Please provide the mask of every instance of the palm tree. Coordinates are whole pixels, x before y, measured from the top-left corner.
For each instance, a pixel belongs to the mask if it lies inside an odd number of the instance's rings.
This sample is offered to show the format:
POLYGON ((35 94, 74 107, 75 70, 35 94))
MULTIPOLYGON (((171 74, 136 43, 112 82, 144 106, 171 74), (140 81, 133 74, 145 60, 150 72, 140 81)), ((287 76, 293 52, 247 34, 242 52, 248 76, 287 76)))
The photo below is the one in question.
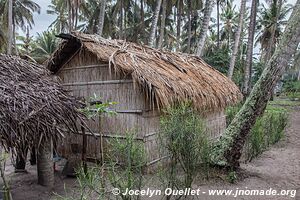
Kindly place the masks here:
POLYGON ((168 1, 166 0, 161 0, 163 1, 162 4, 162 14, 161 19, 160 34, 158 44, 157 46, 160 50, 162 47, 163 41, 165 34, 165 25, 166 19, 167 5, 168 1))
POLYGON ((37 149, 38 149, 37 154, 37 166, 38 182, 39 184, 44 186, 53 187, 54 183, 53 161, 53 145, 52 138, 50 141, 46 141, 46 139, 42 138, 42 139, 37 149))
POLYGON ((257 118, 263 113, 267 105, 277 81, 281 78, 292 57, 295 53, 300 41, 300 0, 297 1, 292 14, 285 29, 283 36, 272 57, 268 62, 261 76, 253 88, 251 93, 242 107, 223 134, 214 145, 211 155, 211 159, 214 164, 231 167, 235 168, 239 166, 239 162, 246 139, 257 118))
POLYGON ((8 41, 7 54, 9 54, 9 56, 12 52, 12 43, 13 41, 12 42, 13 37, 12 39, 13 33, 13 0, 9 0, 8 3, 8 41))
POLYGON ((78 27, 79 17, 80 17, 79 13, 81 9, 82 5, 84 5, 84 1, 82 0, 51 0, 51 5, 48 6, 49 9, 47 11, 48 14, 57 15, 57 18, 53 21, 49 27, 55 28, 57 32, 70 32, 77 29, 78 27))
POLYGON ((202 55, 205 42, 207 34, 207 32, 209 27, 209 23, 212 10, 213 4, 213 0, 206 0, 204 11, 204 14, 202 22, 201 29, 199 37, 198 44, 197 48, 196 55, 200 56, 202 55))
POLYGON ((285 4, 283 3, 279 9, 278 0, 273 0, 267 4, 268 8, 267 6, 266 8, 264 4, 261 5, 260 15, 257 23, 258 23, 258 29, 260 30, 257 37, 256 42, 256 43, 259 42, 261 46, 261 61, 267 61, 267 57, 271 57, 266 55, 268 51, 274 52, 274 50, 278 42, 278 40, 283 31, 284 26, 285 26, 287 21, 286 20, 287 15, 289 14, 292 8, 293 7, 289 4, 285 4), (271 41, 271 35, 275 35, 274 36, 271 41), (271 46, 270 48, 270 44, 272 44, 271 46), (278 13, 278 18, 277 16, 278 13))
POLYGON ((246 0, 241 0, 241 4, 239 16, 239 22, 237 31, 235 35, 235 39, 233 51, 230 62, 230 64, 228 72, 228 76, 230 79, 232 78, 235 65, 235 63, 237 55, 239 48, 240 38, 242 30, 243 24, 244 15, 245 15, 246 0))
POLYGON ((8 29, 8 36, 13 38, 9 39, 8 40, 8 51, 12 51, 13 46, 16 50, 15 45, 15 33, 16 27, 18 27, 25 32, 28 25, 31 29, 33 24, 34 26, 33 13, 35 12, 40 13, 40 6, 34 2, 30 0, 14 0, 10 1, 1 0, 0 3, 0 18, 2 19, 2 23, 6 26, 9 27, 11 26, 8 26, 10 18, 11 18, 12 26, 12 30, 8 29), (8 15, 9 11, 8 7, 12 9, 12 13, 11 17, 7 17, 11 15, 8 15), (8 3, 12 3, 12 6, 9 6, 8 3), (9 43, 9 41, 12 41, 12 44, 9 43))
MULTIPOLYGON (((0 52, 1 52, 5 51, 3 50, 6 49, 7 42, 7 38, 6 34, 4 30, 0 29, 0 52)), ((0 26, 3 27, 2 23, 0 21, 0 26)))
POLYGON ((101 35, 102 35, 104 23, 105 12, 106 0, 102 0, 100 8, 99 21, 98 30, 98 34, 101 35))
POLYGON ((184 12, 186 12, 187 23, 183 26, 183 31, 181 37, 182 38, 181 51, 183 51, 187 53, 191 53, 196 47, 198 38, 197 37, 198 33, 197 33, 201 26, 198 14, 201 9, 202 11, 203 5, 202 0, 186 0, 186 4, 184 12))
POLYGON ((149 46, 153 47, 155 42, 154 39, 155 41, 155 36, 157 24, 160 11, 161 5, 162 0, 157 0, 157 2, 155 10, 152 18, 152 22, 150 32, 149 38, 148 42, 149 46))
POLYGON ((224 4, 225 2, 225 0, 217 0, 216 4, 217 6, 217 46, 220 47, 220 6, 224 4))
POLYGON ((69 25, 67 9, 65 1, 52 0, 51 3, 52 4, 48 6, 47 14, 56 15, 57 15, 57 18, 51 23, 49 27, 54 29, 55 31, 60 33, 64 33, 68 32, 69 29, 70 31, 69 25))
POLYGON ((223 27, 221 29, 220 34, 221 32, 220 38, 222 42, 226 41, 227 43, 228 48, 230 47, 231 43, 236 27, 236 21, 238 17, 238 13, 235 10, 235 6, 231 5, 233 4, 233 0, 227 0, 226 5, 223 6, 223 11, 221 14, 221 19, 224 23, 223 27))
POLYGON ((38 62, 38 63, 42 63, 50 57, 57 47, 58 43, 57 36, 56 38, 55 33, 52 29, 52 31, 46 31, 41 33, 43 34, 38 34, 37 38, 36 39, 33 44, 33 48, 32 46, 33 51, 31 52, 32 58, 38 62))
MULTIPOLYGON (((277 23, 275 23, 272 27, 270 31, 271 31, 271 35, 269 40, 266 54, 265 61, 265 62, 269 60, 274 51, 275 50, 271 47, 273 47, 273 42, 271 41, 274 41, 275 36, 277 27, 277 23)), ((273 20, 277 22, 279 17, 279 16, 282 6, 282 2, 283 4, 282 0, 278 0, 277 2, 276 0, 274 1, 273 2, 274 7, 278 8, 274 10, 276 10, 275 16, 275 20, 273 20)))
POLYGON ((257 8, 257 1, 259 0, 252 0, 251 8, 250 21, 249 27, 248 30, 248 39, 246 57, 245 64, 244 77, 244 81, 243 92, 246 97, 249 94, 250 90, 250 89, 252 65, 253 50, 254 38, 256 22, 257 8))

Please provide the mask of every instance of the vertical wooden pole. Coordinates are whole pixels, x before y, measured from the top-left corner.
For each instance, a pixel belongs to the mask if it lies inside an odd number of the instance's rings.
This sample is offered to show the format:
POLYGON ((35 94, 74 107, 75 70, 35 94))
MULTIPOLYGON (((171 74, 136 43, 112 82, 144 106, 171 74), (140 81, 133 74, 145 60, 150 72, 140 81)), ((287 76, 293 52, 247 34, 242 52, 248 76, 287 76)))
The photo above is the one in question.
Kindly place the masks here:
POLYGON ((85 128, 82 126, 81 125, 82 135, 82 161, 85 173, 86 171, 87 173, 87 165, 86 160, 87 144, 87 136, 85 132, 85 128))

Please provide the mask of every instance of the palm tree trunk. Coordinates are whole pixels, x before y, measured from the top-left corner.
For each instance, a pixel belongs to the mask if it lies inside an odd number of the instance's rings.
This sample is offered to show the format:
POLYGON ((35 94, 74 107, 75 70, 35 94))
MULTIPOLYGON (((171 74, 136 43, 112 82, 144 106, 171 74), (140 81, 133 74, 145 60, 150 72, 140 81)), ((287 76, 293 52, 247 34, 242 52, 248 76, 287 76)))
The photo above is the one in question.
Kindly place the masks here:
POLYGON ((192 32, 191 28, 192 30, 191 17, 191 0, 188 0, 187 2, 188 8, 188 12, 187 10, 188 14, 187 12, 188 18, 188 38, 187 49, 187 53, 190 54, 191 50, 191 36, 192 32))
POLYGON ((225 131, 225 132, 214 145, 214 147, 211 153, 211 160, 213 164, 224 166, 237 167, 239 166, 239 161, 245 141, 250 131, 256 120, 264 111, 273 92, 272 92, 277 82, 281 77, 295 52, 300 41, 300 0, 297 0, 296 6, 295 6, 284 32, 283 36, 272 57, 268 62, 261 76, 255 85, 250 95, 241 109, 234 118, 231 123, 225 131))
POLYGON ((53 187, 54 183, 54 178, 53 159, 53 145, 52 140, 50 141, 46 141, 44 138, 38 148, 37 157, 37 164, 38 182, 39 184, 45 186, 49 187, 53 187))
POLYGON ((176 47, 177 51, 180 49, 180 43, 181 29, 182 13, 183 2, 182 0, 178 0, 178 6, 177 4, 178 9, 177 16, 178 14, 177 21, 177 30, 176 35, 177 33, 176 37, 177 43, 176 47))
POLYGON ((220 14, 219 11, 220 13, 219 9, 220 5, 220 0, 217 0, 217 48, 221 47, 220 46, 220 14))
POLYGON ((120 12, 120 17, 119 21, 120 27, 119 35, 119 39, 123 39, 123 16, 124 18, 123 14, 124 0, 119 0, 121 1, 120 12))
POLYGON ((196 54, 198 56, 202 56, 203 51, 207 34, 208 29, 209 27, 209 23, 211 15, 213 4, 213 0, 206 0, 204 14, 202 22, 202 25, 199 37, 197 49, 196 54))
POLYGON ((231 80, 233 75, 235 64, 235 60, 236 62, 237 55, 239 48, 240 39, 243 25, 243 21, 245 13, 246 0, 242 0, 241 3, 240 11, 239 16, 239 20, 238 29, 236 33, 235 38, 234 46, 232 54, 230 61, 230 64, 228 72, 228 76, 231 80))
POLYGON ((101 37, 103 30, 105 16, 105 12, 106 0, 102 0, 100 7, 99 19, 98 30, 98 35, 100 35, 101 37))
POLYGON ((70 33, 73 29, 72 14, 72 9, 71 0, 67 0, 68 12, 68 21, 69 31, 70 33))
POLYGON ((248 32, 248 39, 246 57, 244 77, 244 82, 243 93, 246 97, 248 95, 250 91, 251 75, 253 51, 253 47, 255 30, 256 23, 257 5, 257 0, 252 0, 251 11, 250 18, 250 22, 248 32))
POLYGON ((145 30, 144 32, 145 28, 144 15, 144 0, 141 0, 140 4, 141 3, 140 17, 141 21, 141 35, 142 41, 146 42, 144 41, 146 41, 145 38, 145 30))
POLYGON ((160 35, 158 43, 158 49, 161 49, 163 45, 163 43, 165 32, 164 34, 165 28, 166 15, 167 5, 167 0, 161 0, 163 1, 162 4, 162 15, 161 20, 160 35))
POLYGON ((157 0, 157 3, 154 13, 152 20, 152 24, 151 27, 150 34, 148 42, 149 46, 154 47, 155 40, 155 36, 157 25, 159 15, 160 11, 161 5, 162 0, 157 0))
POLYGON ((8 0, 8 43, 7 54, 12 54, 12 49, 13 37, 12 39, 13 35, 13 0, 8 0))
POLYGON ((281 10, 282 4, 282 0, 278 0, 277 12, 276 13, 276 18, 275 20, 276 22, 272 28, 271 36, 268 42, 268 46, 266 50, 266 53, 264 61, 266 64, 271 57, 274 52, 276 45, 275 36, 277 28, 277 22, 279 18, 281 10))

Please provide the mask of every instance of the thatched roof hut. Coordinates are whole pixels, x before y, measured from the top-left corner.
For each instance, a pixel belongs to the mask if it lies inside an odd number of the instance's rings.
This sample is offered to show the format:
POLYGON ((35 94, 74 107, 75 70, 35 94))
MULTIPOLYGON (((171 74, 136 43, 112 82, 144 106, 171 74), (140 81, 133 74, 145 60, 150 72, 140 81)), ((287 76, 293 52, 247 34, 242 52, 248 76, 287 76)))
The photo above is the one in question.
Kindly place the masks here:
MULTIPOLYGON (((81 120, 85 117, 77 110, 83 105, 73 97, 69 96, 65 90, 50 76, 50 72, 43 67, 23 60, 17 57, 0 54, 0 134, 1 144, 7 151, 16 150, 18 155, 22 154, 25 159, 28 148, 35 146, 39 148, 39 146, 48 145, 52 141, 64 136, 64 134, 72 132, 77 133, 76 121, 81 120)), ((49 170, 53 169, 52 158, 52 153, 50 150, 48 159, 50 167, 49 170)))
POLYGON ((78 118, 83 117, 77 109, 83 105, 73 97, 69 96, 59 83, 50 76, 50 72, 43 67, 23 60, 17 57, 0 54, 0 134, 2 145, 7 148, 16 146, 15 141, 26 139, 31 146, 36 139, 40 140, 40 136, 47 138, 52 137, 63 136, 67 129, 72 132, 78 132, 77 128, 75 124, 78 118))
MULTIPOLYGON (((150 165, 160 160, 157 145, 157 134, 159 127, 159 119, 162 108, 181 102, 188 101, 206 118, 209 132, 213 138, 222 133, 225 128, 225 121, 224 108, 240 101, 242 96, 237 86, 229 79, 196 56, 154 49, 146 46, 119 40, 109 40, 98 36, 79 33, 71 34, 60 34, 59 37, 63 39, 62 43, 47 62, 48 69, 61 78, 63 86, 74 95, 88 99, 95 94, 101 97, 103 101, 115 101, 119 103, 114 108, 118 114, 112 117, 103 117, 90 123, 92 131, 108 140, 113 137, 122 138, 126 131, 134 129, 137 133, 137 140, 144 141, 150 165)), ((89 137, 87 153, 89 157, 99 158, 101 146, 89 137)), ((82 138, 73 136, 65 141, 62 150, 63 154, 68 155, 70 143, 82 143, 82 138)))
POLYGON ((209 111, 222 109, 229 105, 237 103, 242 97, 238 87, 228 78, 204 62, 201 58, 192 55, 162 51, 145 46, 120 40, 110 40, 94 35, 90 35, 79 33, 61 34, 60 37, 66 39, 48 62, 48 67, 51 71, 56 72, 66 63, 71 59, 74 54, 80 50, 85 49, 95 55, 100 61, 109 63, 109 67, 114 69, 116 73, 120 73, 126 76, 131 75, 134 83, 144 89, 150 99, 155 101, 158 107, 165 107, 181 101, 191 100, 195 108, 202 111, 206 110, 209 111))

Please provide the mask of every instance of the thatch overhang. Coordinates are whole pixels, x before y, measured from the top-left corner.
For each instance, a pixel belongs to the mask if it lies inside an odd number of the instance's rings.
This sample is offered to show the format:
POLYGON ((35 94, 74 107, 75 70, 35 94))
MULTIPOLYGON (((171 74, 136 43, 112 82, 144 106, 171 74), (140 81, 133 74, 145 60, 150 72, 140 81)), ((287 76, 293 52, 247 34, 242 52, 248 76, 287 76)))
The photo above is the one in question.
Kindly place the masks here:
POLYGON ((71 34, 60 34, 59 37, 65 39, 47 62, 48 69, 55 73, 74 56, 82 50, 88 51, 95 55, 102 62, 108 62, 110 68, 115 70, 116 73, 121 73, 125 75, 131 75, 133 80, 136 85, 145 90, 147 96, 151 101, 156 103, 159 108, 166 107, 184 101, 191 101, 194 107, 198 110, 204 112, 209 112, 223 109, 227 106, 232 105, 238 102, 242 99, 242 95, 238 87, 228 78, 210 66, 197 56, 154 49, 150 47, 120 40, 111 40, 105 39, 96 35, 90 35, 76 32, 71 34))
POLYGON ((63 137, 66 132, 71 132, 78 133, 76 122, 81 121, 83 124, 85 116, 78 110, 84 105, 74 97, 69 96, 65 90, 59 84, 51 74, 51 72, 43 67, 33 63, 28 62, 17 57, 0 54, 0 137, 2 145, 8 150, 10 148, 24 148, 24 145, 30 147, 40 142, 42 138, 47 141, 48 138, 55 139, 63 137))

